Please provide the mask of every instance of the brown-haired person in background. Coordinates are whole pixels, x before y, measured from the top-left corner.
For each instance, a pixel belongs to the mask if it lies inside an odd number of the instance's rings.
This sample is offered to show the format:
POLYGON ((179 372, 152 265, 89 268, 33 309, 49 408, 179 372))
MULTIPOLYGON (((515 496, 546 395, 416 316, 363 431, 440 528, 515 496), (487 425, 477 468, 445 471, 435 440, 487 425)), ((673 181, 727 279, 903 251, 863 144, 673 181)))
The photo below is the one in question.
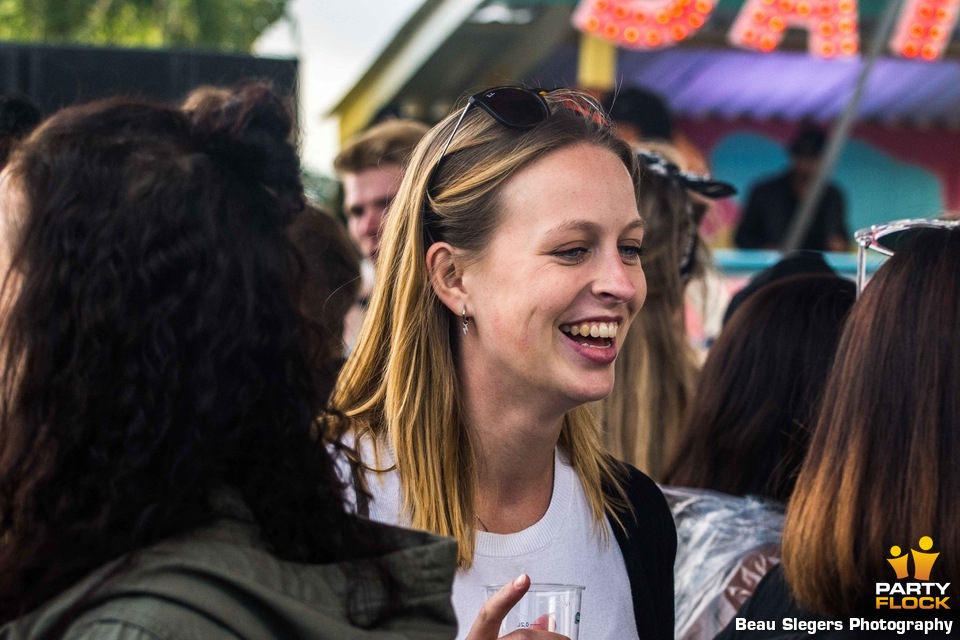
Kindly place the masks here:
POLYGON ((327 398, 344 359, 343 335, 346 316, 356 301, 360 288, 360 273, 359 258, 342 225, 333 215, 313 205, 308 205, 304 212, 298 216, 289 229, 289 236, 301 257, 304 279, 301 289, 300 309, 314 324, 315 333, 310 351, 319 374, 321 397, 327 398))
POLYGON ((456 550, 452 542, 360 521, 346 511, 337 470, 317 416, 326 409, 308 353, 308 337, 297 304, 297 257, 286 230, 304 206, 297 153, 288 140, 293 123, 277 95, 256 83, 237 90, 231 98, 189 112, 143 102, 115 99, 67 109, 51 117, 19 148, 0 178, 4 251, 0 330, 0 616, 3 638, 223 639, 399 637, 441 640, 453 636, 455 622, 449 600, 456 550))
POLYGON ((643 263, 647 286, 645 307, 624 341, 616 362, 616 380, 611 394, 592 406, 604 429, 604 438, 607 449, 613 456, 636 466, 659 481, 679 441, 686 412, 693 395, 699 369, 699 356, 692 346, 686 329, 685 293, 689 285, 702 279, 709 262, 709 253, 699 231, 699 224, 707 210, 706 201, 695 189, 711 197, 725 197, 733 193, 733 188, 705 175, 686 173, 683 158, 675 148, 665 143, 647 142, 639 150, 643 186, 638 195, 639 210, 647 225, 643 263))
POLYGON ((359 250, 362 258, 361 267, 363 278, 358 304, 352 309, 347 319, 344 338, 349 351, 354 345, 373 284, 380 246, 380 234, 388 208, 398 191, 406 163, 414 148, 428 129, 427 125, 418 121, 402 119, 391 119, 375 125, 357 135, 343 148, 334 160, 334 167, 343 184, 344 200, 343 207, 349 234, 359 250))
POLYGON ((645 296, 642 256, 644 224, 637 207, 638 171, 633 151, 612 132, 599 106, 584 94, 566 88, 546 93, 502 86, 473 95, 466 106, 430 130, 414 152, 386 222, 371 305, 356 346, 346 362, 334 395, 334 405, 352 417, 372 498, 366 506, 371 518, 456 537, 460 547, 453 599, 462 638, 476 639, 476 626, 494 617, 483 585, 508 583, 500 598, 519 596, 526 584, 511 582, 522 572, 536 582, 585 585, 579 636, 596 640, 672 638, 675 529, 663 496, 648 477, 606 455, 600 427, 585 404, 606 396, 614 384, 614 361, 645 296))
MULTIPOLYGON (((938 637, 912 631, 906 634, 850 629, 850 618, 904 622, 914 616, 950 620, 957 607, 955 587, 947 590, 949 610, 893 610, 877 606, 877 583, 898 583, 898 572, 888 563, 893 549, 926 552, 922 539, 928 537, 938 555, 929 581, 954 584, 960 573, 960 466, 960 396, 956 389, 960 374, 960 350, 955 337, 960 318, 960 230, 917 230, 874 275, 849 315, 827 383, 817 423, 788 508, 784 527, 782 564, 769 572, 736 616, 752 621, 789 618, 842 622, 842 630, 818 630, 817 638, 906 637, 938 637)), ((793 637, 778 626, 776 631, 737 631, 732 622, 718 638, 758 638, 793 637)))
POLYGON ((676 568, 677 637, 686 640, 709 640, 726 625, 766 571, 779 560, 783 509, 792 492, 797 473, 804 456, 822 392, 846 316, 856 297, 854 282, 835 275, 799 275, 765 285, 742 302, 709 351, 685 426, 683 439, 665 475, 663 488, 677 525, 679 542, 676 568))

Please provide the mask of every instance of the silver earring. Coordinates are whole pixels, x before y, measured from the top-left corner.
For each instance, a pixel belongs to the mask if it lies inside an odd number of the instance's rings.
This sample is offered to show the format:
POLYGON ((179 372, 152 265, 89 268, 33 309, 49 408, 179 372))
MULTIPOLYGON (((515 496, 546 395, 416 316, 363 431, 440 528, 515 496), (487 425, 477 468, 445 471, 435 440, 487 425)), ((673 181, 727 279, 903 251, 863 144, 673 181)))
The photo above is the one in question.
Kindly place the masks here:
POLYGON ((461 319, 462 317, 462 331, 465 336, 469 332, 469 320, 467 316, 465 305, 462 310, 461 319))

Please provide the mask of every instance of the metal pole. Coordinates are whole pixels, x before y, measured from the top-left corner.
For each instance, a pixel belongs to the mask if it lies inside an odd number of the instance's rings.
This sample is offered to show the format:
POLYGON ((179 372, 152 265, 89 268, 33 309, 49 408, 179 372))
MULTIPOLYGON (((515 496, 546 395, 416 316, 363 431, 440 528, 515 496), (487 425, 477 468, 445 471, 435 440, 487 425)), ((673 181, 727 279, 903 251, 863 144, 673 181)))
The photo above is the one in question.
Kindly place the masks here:
POLYGON ((785 253, 797 250, 812 224, 820 198, 829 180, 856 117, 856 112, 874 63, 888 40, 903 0, 889 0, 880 21, 873 33, 868 56, 860 72, 855 89, 842 114, 831 132, 821 161, 814 179, 793 219, 781 249, 785 253))
POLYGON ((858 256, 857 261, 856 288, 856 294, 859 299, 865 285, 866 279, 866 260, 868 248, 871 240, 868 238, 864 240, 858 240, 857 245, 858 256))

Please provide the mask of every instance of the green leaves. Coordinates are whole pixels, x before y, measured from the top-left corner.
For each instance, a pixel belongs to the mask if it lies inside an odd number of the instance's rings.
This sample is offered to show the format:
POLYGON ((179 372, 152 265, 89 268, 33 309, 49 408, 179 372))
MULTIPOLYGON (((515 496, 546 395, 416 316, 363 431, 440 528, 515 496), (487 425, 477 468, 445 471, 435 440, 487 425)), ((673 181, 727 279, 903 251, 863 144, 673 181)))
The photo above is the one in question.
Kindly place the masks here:
POLYGON ((0 0, 0 40, 41 42, 52 44, 86 44, 118 46, 207 48, 225 51, 249 52, 256 38, 285 14, 289 0, 92 0, 0 0))

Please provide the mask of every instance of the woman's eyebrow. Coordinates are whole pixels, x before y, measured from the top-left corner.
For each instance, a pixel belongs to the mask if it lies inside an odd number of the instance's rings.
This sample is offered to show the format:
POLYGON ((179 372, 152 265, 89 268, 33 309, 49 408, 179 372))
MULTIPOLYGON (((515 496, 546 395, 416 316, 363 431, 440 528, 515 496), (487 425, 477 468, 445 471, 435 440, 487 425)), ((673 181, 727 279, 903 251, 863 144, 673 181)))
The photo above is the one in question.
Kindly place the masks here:
MULTIPOLYGON (((546 233, 550 235, 567 231, 582 231, 597 234, 602 231, 601 225, 589 219, 576 219, 563 222, 549 229, 546 233)), ((627 231, 635 229, 646 229, 646 223, 643 219, 639 217, 624 227, 623 231, 627 231)))
POLYGON ((600 225, 593 221, 586 219, 575 219, 563 222, 549 229, 546 234, 552 234, 569 231, 584 231, 594 233, 600 232, 600 225))

